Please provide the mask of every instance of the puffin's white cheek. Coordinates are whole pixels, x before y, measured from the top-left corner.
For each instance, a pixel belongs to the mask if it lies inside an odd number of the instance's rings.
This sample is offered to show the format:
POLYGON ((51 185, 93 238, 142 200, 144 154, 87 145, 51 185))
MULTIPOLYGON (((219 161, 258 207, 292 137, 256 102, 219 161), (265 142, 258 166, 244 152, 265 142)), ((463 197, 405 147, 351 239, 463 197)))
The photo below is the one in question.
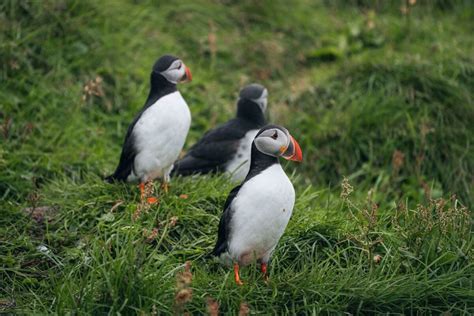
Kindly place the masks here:
POLYGON ((279 147, 278 142, 269 137, 263 137, 259 138, 256 138, 254 142, 258 150, 264 153, 276 156, 279 152, 279 147))
POLYGON ((175 69, 166 71, 162 73, 165 78, 169 81, 175 84, 180 81, 180 80, 184 75, 184 71, 183 67, 180 69, 175 69))
POLYGON ((261 103, 261 106, 262 112, 265 112, 267 108, 267 98, 264 98, 261 103))

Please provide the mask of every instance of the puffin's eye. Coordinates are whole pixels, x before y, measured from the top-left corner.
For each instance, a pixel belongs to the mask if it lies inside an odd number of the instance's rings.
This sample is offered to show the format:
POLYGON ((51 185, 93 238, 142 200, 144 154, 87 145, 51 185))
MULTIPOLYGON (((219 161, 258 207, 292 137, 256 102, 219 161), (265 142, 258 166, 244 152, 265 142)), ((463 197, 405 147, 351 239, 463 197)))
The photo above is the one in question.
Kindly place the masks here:
POLYGON ((278 133, 276 130, 273 135, 270 137, 275 140, 278 138, 278 133))

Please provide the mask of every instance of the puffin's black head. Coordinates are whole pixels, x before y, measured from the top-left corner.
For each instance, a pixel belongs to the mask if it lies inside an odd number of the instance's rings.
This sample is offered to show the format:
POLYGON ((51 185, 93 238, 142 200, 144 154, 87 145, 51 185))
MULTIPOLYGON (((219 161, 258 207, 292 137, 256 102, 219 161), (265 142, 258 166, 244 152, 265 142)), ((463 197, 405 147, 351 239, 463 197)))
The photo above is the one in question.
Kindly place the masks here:
POLYGON ((186 82, 192 80, 192 76, 190 71, 188 67, 178 58, 174 56, 170 55, 164 55, 156 61, 153 67, 152 74, 152 81, 161 81, 160 79, 164 78, 168 82, 174 85, 180 82, 186 82))
POLYGON ((258 106, 262 113, 265 113, 267 106, 268 91, 265 87, 259 84, 254 83, 246 86, 240 91, 239 97, 239 101, 241 100, 245 100, 250 101, 258 106))
POLYGON ((267 125, 258 132, 254 140, 255 147, 261 152, 267 155, 277 157, 282 157, 286 159, 301 162, 302 160, 302 152, 300 147, 296 140, 291 136, 286 128, 276 125, 267 125))
POLYGON ((237 116, 240 117, 257 122, 261 125, 265 124, 265 113, 267 106, 268 91, 265 87, 259 84, 254 83, 246 86, 240 91, 238 103, 237 116))

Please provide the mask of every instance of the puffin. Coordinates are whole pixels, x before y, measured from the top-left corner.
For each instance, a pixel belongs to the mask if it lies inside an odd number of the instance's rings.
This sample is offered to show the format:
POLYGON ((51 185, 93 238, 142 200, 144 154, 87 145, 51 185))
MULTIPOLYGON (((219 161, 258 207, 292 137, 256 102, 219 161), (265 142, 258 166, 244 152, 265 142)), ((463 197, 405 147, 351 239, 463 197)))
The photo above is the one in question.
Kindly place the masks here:
MULTIPOLYGON (((144 199, 145 183, 150 182, 158 178, 162 180, 162 189, 167 192, 170 179, 170 172, 184 145, 191 123, 191 114, 187 104, 177 88, 177 84, 193 80, 191 72, 180 58, 170 55, 164 55, 154 63, 150 77, 150 90, 144 106, 129 125, 123 145, 119 163, 114 173, 105 179, 109 182, 119 181, 130 182, 138 181, 142 200, 144 199)), ((149 203, 158 202, 156 198, 151 197, 147 199, 149 203)))
POLYGON ((239 267, 248 265, 255 260, 261 265, 261 271, 266 281, 268 280, 267 265, 274 250, 288 223, 291 216, 295 201, 295 191, 291 182, 279 163, 279 158, 300 162, 302 161, 302 152, 298 143, 290 134, 286 128, 275 125, 268 125, 260 129, 252 143, 250 167, 244 181, 230 192, 224 205, 224 210, 219 223, 217 241, 211 255, 217 257, 227 266, 233 265, 235 282, 239 285, 243 285, 239 273, 239 267))
POLYGON ((217 127, 206 132, 202 138, 195 144, 190 149, 184 157, 176 162, 172 174, 174 176, 187 176, 195 174, 203 174, 224 172, 230 174, 232 182, 240 182, 244 179, 248 172, 250 164, 251 145, 253 140, 258 132, 266 123, 265 114, 267 107, 268 90, 263 86, 255 83, 246 86, 240 91, 237 103, 237 110, 236 117, 217 127))

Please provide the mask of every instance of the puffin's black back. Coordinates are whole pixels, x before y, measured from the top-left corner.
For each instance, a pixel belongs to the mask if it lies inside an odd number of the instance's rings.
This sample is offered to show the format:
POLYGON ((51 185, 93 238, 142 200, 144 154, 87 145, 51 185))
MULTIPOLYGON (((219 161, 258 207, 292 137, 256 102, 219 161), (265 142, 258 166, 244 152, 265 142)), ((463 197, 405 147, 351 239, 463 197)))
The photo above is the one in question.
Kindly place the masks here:
POLYGON ((198 173, 203 174, 219 172, 224 171, 225 165, 233 158, 237 151, 241 140, 243 139, 248 131, 261 128, 265 123, 265 117, 258 105, 250 100, 244 99, 238 101, 237 117, 209 131, 195 144, 190 149, 186 155, 175 163, 172 175, 180 175, 185 176, 198 173))
POLYGON ((146 101, 140 112, 135 117, 129 126, 126 134, 118 166, 113 174, 105 178, 106 181, 111 182, 118 180, 119 181, 125 181, 132 172, 134 160, 137 153, 134 145, 134 141, 132 136, 133 128, 141 117, 145 110, 158 101, 161 97, 177 91, 176 84, 171 83, 163 76, 160 73, 168 68, 172 62, 178 59, 178 58, 171 55, 164 55, 155 62, 150 77, 150 90, 146 101))

